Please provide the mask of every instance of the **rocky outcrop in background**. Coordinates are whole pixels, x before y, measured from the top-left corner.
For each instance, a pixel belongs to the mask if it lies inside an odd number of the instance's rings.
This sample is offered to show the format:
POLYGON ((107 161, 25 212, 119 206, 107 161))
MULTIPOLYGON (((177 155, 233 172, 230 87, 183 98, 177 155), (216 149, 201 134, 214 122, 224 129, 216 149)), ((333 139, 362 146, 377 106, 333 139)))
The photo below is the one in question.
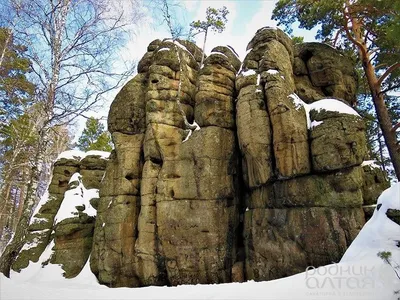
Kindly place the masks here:
MULTIPOLYGON (((249 280, 271 280, 304 271, 307 266, 319 266, 338 261, 366 221, 363 207, 372 204, 387 184, 384 174, 364 162, 367 156, 364 122, 350 106, 354 103, 357 79, 352 62, 329 46, 316 43, 293 45, 291 39, 279 29, 261 28, 249 43, 247 55, 242 64, 231 47, 215 47, 200 68, 201 50, 190 42, 179 40, 154 40, 138 65, 138 74, 122 88, 110 108, 108 123, 115 147, 106 165, 81 161, 57 163, 49 190, 58 204, 43 204, 35 217, 44 220, 32 223, 32 232, 43 233, 38 247, 22 251, 14 267, 18 271, 39 256, 48 242, 54 238, 55 250, 50 263, 63 264, 66 277, 76 276, 89 256, 91 269, 101 283, 111 287, 213 283, 249 280), (84 191, 92 187, 101 189, 99 199, 90 201, 90 206, 75 205, 75 217, 58 219, 63 193, 84 191), (70 178, 79 169, 80 175, 70 178)), ((79 199, 98 198, 90 195, 86 197, 75 195, 79 199)))
POLYGON ((103 176, 106 165, 108 154, 98 151, 91 151, 84 153, 77 151, 68 151, 61 154, 54 165, 52 177, 47 194, 43 196, 31 219, 25 244, 12 266, 13 270, 19 272, 28 266, 30 262, 36 263, 48 245, 53 254, 48 263, 61 265, 64 271, 64 276, 68 278, 75 277, 82 269, 91 253, 93 233, 96 213, 94 208, 98 199, 98 189, 103 176))

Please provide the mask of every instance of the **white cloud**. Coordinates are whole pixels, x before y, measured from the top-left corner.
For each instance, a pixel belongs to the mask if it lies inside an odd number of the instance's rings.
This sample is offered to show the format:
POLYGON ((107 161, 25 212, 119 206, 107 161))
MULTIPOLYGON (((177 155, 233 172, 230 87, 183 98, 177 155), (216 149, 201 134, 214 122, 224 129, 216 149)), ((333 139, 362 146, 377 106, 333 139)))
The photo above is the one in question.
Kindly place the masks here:
POLYGON ((267 26, 277 26, 277 22, 273 20, 271 20, 272 16, 272 12, 275 6, 276 1, 273 2, 269 1, 263 1, 260 9, 257 14, 251 17, 251 21, 247 24, 246 29, 247 37, 248 35, 249 39, 248 42, 254 35, 257 30, 262 27, 267 26))
POLYGON ((181 2, 183 6, 188 12, 192 12, 198 9, 199 4, 200 6, 201 1, 199 0, 182 0, 181 2))

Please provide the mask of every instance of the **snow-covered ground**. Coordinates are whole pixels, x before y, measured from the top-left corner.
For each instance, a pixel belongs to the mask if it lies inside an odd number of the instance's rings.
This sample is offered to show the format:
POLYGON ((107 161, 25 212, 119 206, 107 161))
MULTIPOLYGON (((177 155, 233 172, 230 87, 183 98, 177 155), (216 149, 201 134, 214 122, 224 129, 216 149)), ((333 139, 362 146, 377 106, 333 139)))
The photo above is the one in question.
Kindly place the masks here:
POLYGON ((206 285, 190 285, 171 287, 121 288, 112 289, 98 284, 96 278, 90 271, 88 262, 80 275, 73 279, 66 279, 61 276, 63 272, 60 266, 54 265, 48 265, 43 269, 40 263, 46 260, 52 252, 50 244, 42 255, 38 263, 31 263, 28 268, 20 273, 11 272, 11 280, 1 275, 0 280, 0 300, 11 299, 272 299, 276 300, 291 299, 318 299, 329 300, 333 299, 366 300, 396 300, 400 298, 400 226, 390 220, 386 215, 387 208, 400 209, 400 183, 397 183, 383 193, 378 200, 379 210, 375 210, 374 215, 364 227, 342 258, 341 262, 317 268, 310 267, 302 273, 289 277, 277 280, 265 282, 254 282, 206 285), (379 257, 378 253, 386 253, 386 261, 379 257))

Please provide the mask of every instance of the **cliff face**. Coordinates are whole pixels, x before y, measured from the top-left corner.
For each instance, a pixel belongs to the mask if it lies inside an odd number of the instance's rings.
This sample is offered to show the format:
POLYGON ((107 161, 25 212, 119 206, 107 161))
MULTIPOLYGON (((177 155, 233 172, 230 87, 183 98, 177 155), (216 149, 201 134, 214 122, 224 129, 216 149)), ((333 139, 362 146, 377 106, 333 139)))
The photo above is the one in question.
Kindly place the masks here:
MULTIPOLYGON (((72 188, 88 189, 93 182, 100 190, 100 200, 91 204, 97 211, 97 219, 84 208, 79 208, 76 219, 52 222, 61 200, 55 206, 46 222, 47 229, 40 255, 54 232, 55 250, 51 263, 62 264, 67 276, 73 277, 78 273, 90 254, 90 266, 100 283, 113 287, 231 282, 245 280, 270 280, 304 271, 307 266, 318 266, 338 261, 366 221, 362 206, 374 202, 378 194, 371 194, 372 184, 382 190, 386 187, 385 177, 370 165, 362 164, 367 155, 364 123, 359 115, 349 106, 355 102, 356 74, 350 61, 327 45, 312 43, 293 46, 291 40, 282 31, 270 28, 261 28, 249 43, 247 55, 242 64, 232 48, 215 47, 200 69, 201 49, 187 41, 157 40, 151 43, 138 66, 138 73, 119 93, 111 106, 108 121, 115 148, 108 161, 103 180, 99 185, 104 167, 99 168, 95 180, 87 180, 83 169, 72 188), (79 247, 79 254, 67 252, 79 247)), ((52 193, 61 196, 67 187, 66 169, 69 175, 76 172, 77 165, 64 164, 57 187, 52 193)), ((14 268, 19 270, 28 264, 22 252, 14 268)), ((53 182, 59 172, 55 168, 53 182)))
POLYGON ((112 105, 109 115, 109 125, 115 144, 115 151, 107 168, 102 187, 90 266, 101 282, 110 286, 134 286, 163 284, 214 283, 232 281, 232 266, 236 277, 260 280, 268 280, 301 272, 307 265, 320 265, 339 260, 364 223, 362 188, 363 182, 361 165, 366 155, 364 125, 360 117, 346 105, 355 99, 356 75, 350 61, 328 46, 314 43, 294 47, 283 31, 265 28, 258 31, 247 47, 249 51, 242 65, 231 48, 216 47, 199 70, 200 50, 189 42, 164 40, 151 43, 138 68, 139 74, 124 87, 112 105), (329 96, 345 101, 329 100, 312 103, 329 96))

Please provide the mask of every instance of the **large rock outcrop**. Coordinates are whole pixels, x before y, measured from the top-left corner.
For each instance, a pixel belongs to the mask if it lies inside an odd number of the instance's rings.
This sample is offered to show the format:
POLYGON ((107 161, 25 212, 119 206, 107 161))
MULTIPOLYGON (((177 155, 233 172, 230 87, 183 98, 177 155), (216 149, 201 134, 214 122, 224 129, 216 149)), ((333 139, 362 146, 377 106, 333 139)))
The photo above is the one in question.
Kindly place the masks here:
POLYGON ((118 120, 121 100, 137 102, 135 115, 131 116, 130 124, 138 124, 129 131, 125 120, 110 125, 115 146, 100 193, 100 200, 91 259, 91 268, 101 282, 111 286, 130 286, 219 282, 230 282, 230 270, 235 259, 236 231, 238 220, 237 161, 236 157, 234 123, 234 79, 240 63, 233 51, 225 47, 219 47, 205 60, 203 69, 198 71, 199 49, 188 42, 165 40, 157 43, 157 47, 151 47, 140 63, 139 74, 119 94, 110 110, 109 121, 118 120), (142 84, 136 84, 139 77, 142 84), (194 115, 198 123, 193 123, 194 115))
MULTIPOLYGON (((351 109, 341 112, 340 105, 346 105, 336 100, 323 100, 312 103, 326 96, 303 99, 311 105, 307 105, 296 93, 299 89, 299 79, 295 75, 301 73, 308 78, 310 72, 312 83, 319 87, 338 84, 335 80, 323 82, 322 70, 336 68, 324 46, 317 44, 302 44, 299 49, 293 47, 290 38, 278 30, 264 28, 258 31, 248 46, 248 52, 236 81, 238 93, 237 112, 238 141, 243 157, 243 170, 246 186, 246 210, 244 218, 245 273, 247 279, 268 280, 290 275, 302 271, 308 265, 319 265, 338 260, 364 224, 364 215, 361 207, 363 202, 361 189, 363 182, 360 166, 366 154, 364 126, 361 118, 351 109), (308 51, 310 57, 304 62, 302 53, 308 51), (322 74, 315 75, 316 70, 321 70, 322 74), (329 57, 328 61, 324 60, 325 56, 329 57)), ((316 92, 320 92, 310 82, 309 88, 316 92)))
MULTIPOLYGON (((307 266, 318 266, 338 261, 366 221, 362 205, 374 203, 379 193, 371 190, 371 184, 379 190, 386 188, 384 177, 362 165, 367 155, 364 122, 350 106, 355 102, 356 78, 352 62, 329 46, 316 43, 293 45, 291 39, 279 29, 261 28, 248 44, 248 53, 242 64, 231 47, 215 47, 200 67, 202 52, 195 44, 180 40, 154 40, 138 65, 138 74, 121 89, 110 108, 108 124, 115 147, 107 163, 105 174, 88 157, 78 162, 63 162, 63 170, 55 167, 53 181, 49 188, 58 205, 44 204, 39 212, 48 230, 43 232, 43 244, 55 238, 55 253, 51 263, 62 263, 67 277, 76 275, 90 254, 90 268, 101 283, 111 287, 213 283, 249 280, 270 280, 304 271, 307 266), (86 206, 75 206, 75 217, 53 222, 64 195, 81 186, 100 188, 100 199, 89 202, 98 214, 88 213, 86 206), (74 242, 81 254, 72 253, 74 242), (79 170, 82 177, 69 178, 79 170)), ((20 254, 18 269, 27 265, 20 254)))

